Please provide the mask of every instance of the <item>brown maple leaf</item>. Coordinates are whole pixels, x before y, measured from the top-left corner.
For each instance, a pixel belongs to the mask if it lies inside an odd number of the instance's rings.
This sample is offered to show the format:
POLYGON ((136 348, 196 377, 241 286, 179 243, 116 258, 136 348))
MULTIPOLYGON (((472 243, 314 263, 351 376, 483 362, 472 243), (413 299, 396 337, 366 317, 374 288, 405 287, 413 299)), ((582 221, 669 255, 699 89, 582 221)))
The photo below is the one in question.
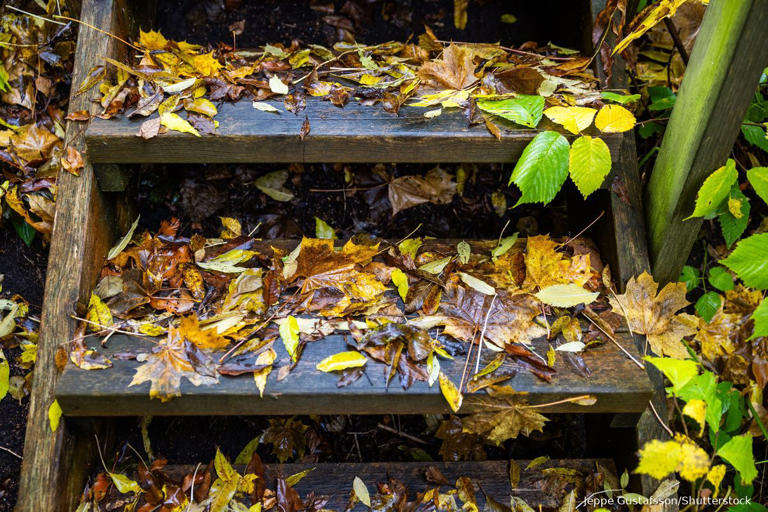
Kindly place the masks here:
POLYGON ((478 80, 474 75, 475 65, 473 61, 474 54, 469 48, 452 44, 443 50, 442 58, 426 62, 419 68, 418 73, 419 77, 430 85, 441 88, 446 88, 460 90, 473 84, 478 80))
POLYGON ((195 386, 217 384, 218 380, 209 358, 184 339, 179 329, 170 327, 167 338, 156 345, 150 353, 145 354, 142 360, 143 364, 137 368, 136 372, 129 386, 138 385, 148 381, 151 383, 150 390, 150 398, 158 398, 164 403, 175 397, 181 396, 181 378, 185 378, 195 386))
POLYGON ((491 386, 489 390, 490 397, 474 396, 470 399, 490 410, 473 414, 462 419, 462 426, 464 432, 480 435, 497 446, 509 439, 517 438, 520 433, 526 436, 536 430, 541 431, 548 419, 528 406, 519 393, 506 386, 491 386))
POLYGON ((421 204, 429 202, 436 204, 447 204, 451 202, 457 190, 457 185, 452 176, 439 167, 434 167, 424 177, 411 175, 395 178, 388 185, 388 198, 392 206, 392 216, 396 215, 400 211, 421 204))
POLYGON ((33 162, 40 162, 49 159, 53 153, 55 147, 60 147, 62 143, 61 139, 42 126, 35 124, 31 124, 25 126, 17 132, 10 136, 10 142, 16 155, 28 163, 33 162))
POLYGON ((666 355, 680 359, 687 359, 688 353, 682 341, 683 337, 695 334, 698 320, 695 316, 684 313, 674 314, 691 303, 686 300, 686 287, 684 283, 669 283, 657 294, 658 284, 649 273, 643 272, 639 277, 630 279, 627 285, 625 294, 608 298, 615 313, 625 315, 632 331, 646 335, 651 350, 658 355, 666 355))

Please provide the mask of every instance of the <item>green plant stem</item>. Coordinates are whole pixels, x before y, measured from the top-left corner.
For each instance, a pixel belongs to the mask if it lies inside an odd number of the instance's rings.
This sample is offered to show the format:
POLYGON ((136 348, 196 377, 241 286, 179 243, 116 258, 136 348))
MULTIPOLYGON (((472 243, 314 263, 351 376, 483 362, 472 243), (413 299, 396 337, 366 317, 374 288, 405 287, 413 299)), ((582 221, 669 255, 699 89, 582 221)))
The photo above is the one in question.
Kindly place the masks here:
POLYGON ((765 439, 768 440, 768 432, 762 421, 753 406, 750 399, 749 400, 748 396, 746 401, 749 409, 755 419, 761 430, 765 439))

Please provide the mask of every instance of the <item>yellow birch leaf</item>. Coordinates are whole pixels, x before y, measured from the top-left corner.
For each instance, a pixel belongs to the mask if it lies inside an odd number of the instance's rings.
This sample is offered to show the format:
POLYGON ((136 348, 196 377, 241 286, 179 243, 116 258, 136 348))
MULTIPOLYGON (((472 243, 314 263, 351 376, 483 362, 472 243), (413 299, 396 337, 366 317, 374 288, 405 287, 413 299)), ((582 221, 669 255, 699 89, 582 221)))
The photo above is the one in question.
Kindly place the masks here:
POLYGON ((565 129, 574 134, 577 134, 590 126, 597 112, 597 109, 586 107, 568 107, 556 106, 545 109, 544 114, 553 122, 562 125, 565 129))
POLYGON ((458 412, 461 407, 463 397, 459 390, 455 385, 442 371, 439 375, 440 388, 443 395, 453 412, 458 412))
POLYGON ((113 322, 113 318, 108 306, 104 303, 100 297, 93 293, 92 292, 87 313, 87 320, 93 323, 89 324, 89 329, 92 331, 99 331, 110 326, 113 322))
POLYGON ((210 117, 214 117, 217 113, 217 109, 215 105, 209 100, 205 98, 197 98, 190 102, 185 103, 184 107, 186 111, 196 112, 210 117))
POLYGON ((321 371, 326 372, 330 372, 342 370, 349 368, 360 367, 364 366, 367 362, 367 358, 362 354, 356 351, 345 351, 327 357, 317 364, 316 368, 321 371))
POLYGON ((255 362, 256 366, 267 365, 271 365, 255 372, 254 373, 254 381, 260 393, 260 397, 263 397, 263 393, 266 386, 268 376, 272 370, 272 365, 276 358, 276 353, 274 349, 270 348, 270 349, 260 354, 255 362))
POLYGON ((136 481, 132 480, 126 476, 118 473, 108 473, 118 491, 124 494, 132 492, 135 493, 141 493, 142 489, 136 481))
POLYGON ((699 424, 700 430, 698 435, 702 434, 704 429, 707 406, 705 401, 698 399, 692 399, 687 402, 682 411, 682 414, 695 420, 699 424))
POLYGON ((407 275, 400 269, 394 269, 391 274, 392 283, 397 287, 398 293, 405 303, 409 288, 408 279, 407 275))
POLYGON ((712 467, 707 474, 706 480, 713 484, 714 488, 714 496, 717 496, 719 489, 721 483, 726 473, 726 467, 723 463, 712 467))
POLYGON ((279 333, 285 347, 292 360, 295 362, 297 358, 297 350, 299 342, 299 336, 300 329, 297 321, 295 317, 289 316, 287 321, 280 324, 279 327, 279 333))
POLYGON ((601 132, 608 133, 618 133, 630 130, 636 125, 636 119, 632 112, 621 106, 612 104, 603 106, 597 114, 595 120, 595 125, 601 132))
POLYGON ((60 419, 62 415, 62 410, 55 399, 52 404, 49 406, 48 413, 49 422, 52 432, 56 432, 58 428, 60 423, 60 419))
POLYGON ((171 112, 166 112, 159 115, 161 124, 171 130, 183 133, 188 133, 200 137, 200 133, 187 121, 176 114, 171 112))
POLYGON ((9 390, 10 386, 10 369, 9 364, 1 348, 0 350, 0 401, 4 398, 9 390))

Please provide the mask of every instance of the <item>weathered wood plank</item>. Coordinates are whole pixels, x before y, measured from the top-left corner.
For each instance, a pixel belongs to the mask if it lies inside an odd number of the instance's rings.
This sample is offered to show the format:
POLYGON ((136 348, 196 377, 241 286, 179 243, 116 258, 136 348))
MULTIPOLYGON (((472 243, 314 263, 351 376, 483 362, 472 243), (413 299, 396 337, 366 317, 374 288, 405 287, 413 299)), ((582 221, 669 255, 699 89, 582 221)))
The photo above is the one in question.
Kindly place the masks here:
MULTIPOLYGON (((387 388, 385 382, 386 366, 370 360, 366 367, 366 375, 348 387, 336 388, 337 376, 320 372, 314 367, 325 357, 348 349, 343 335, 331 335, 321 340, 308 343, 296 368, 283 381, 277 382, 277 368, 289 364, 289 357, 279 340, 274 346, 278 354, 274 371, 270 374, 263 399, 259 394, 251 375, 235 377, 220 376, 218 384, 196 387, 184 380, 181 386, 182 396, 165 403, 149 399, 149 383, 128 387, 139 363, 127 360, 113 360, 114 368, 88 372, 69 365, 64 371, 57 386, 57 398, 65 414, 76 416, 101 415, 125 415, 328 414, 443 413, 450 412, 437 384, 430 388, 426 382, 416 382, 407 391, 401 387, 396 376, 387 388)), ((541 412, 639 412, 645 409, 652 390, 645 372, 635 365, 611 343, 590 349, 583 357, 592 374, 589 378, 578 375, 561 356, 556 364, 557 374, 550 383, 543 382, 522 367, 507 383, 515 390, 528 393, 527 399, 532 404, 541 404, 585 394, 597 396, 597 404, 587 407, 567 403, 544 408, 541 412)), ((110 338, 105 354, 151 349, 152 343, 145 338, 115 335, 110 338)), ((441 370, 458 384, 462 373, 465 358, 459 356, 453 361, 441 360, 441 370)), ((471 412, 479 409, 475 397, 466 394, 462 412, 471 412)), ((619 336, 619 342, 629 350, 634 350, 630 336, 619 336)), ((546 352, 546 340, 539 340, 533 343, 540 355, 546 352)), ((515 368, 514 362, 506 362, 506 367, 515 368)), ((489 353, 486 362, 493 357, 489 353)))
MULTIPOLYGON (((79 178, 62 171, 58 177, 57 205, 52 239, 37 356, 37 365, 33 380, 17 511, 24 512, 72 510, 81 490, 92 455, 91 440, 76 436, 65 421, 54 434, 50 429, 47 411, 54 399, 54 389, 58 372, 55 362, 55 354, 59 344, 71 337, 73 330, 70 314, 85 304, 106 252, 114 239, 111 207, 98 192, 91 163, 87 158, 79 178)), ((100 32, 80 26, 72 83, 80 84, 91 68, 105 55, 120 58, 123 50, 115 40, 100 32)), ((124 2, 112 0, 84 0, 82 4, 81 20, 116 35, 124 35, 123 22, 130 17, 124 2)), ((83 123, 69 122, 66 131, 66 143, 84 151, 83 123)), ((96 90, 78 96, 73 88, 70 100, 69 112, 91 108, 96 90)))
MULTIPOLYGON (((144 118, 131 120, 124 117, 108 120, 94 119, 86 133, 89 158, 95 163, 141 163, 328 162, 410 162, 511 162, 517 160, 527 144, 540 130, 559 128, 545 119, 536 130, 517 127, 497 141, 482 124, 469 126, 467 119, 458 109, 446 109, 439 118, 425 119, 423 108, 403 107, 398 116, 386 112, 378 106, 364 106, 352 101, 342 109, 318 98, 307 98, 307 108, 298 115, 287 112, 281 102, 270 102, 283 111, 279 114, 255 110, 249 101, 221 104, 216 119, 220 124, 216 134, 202 137, 172 132, 145 141, 136 135, 144 118), (299 135, 306 116, 312 129, 302 142, 299 135)), ((601 134, 611 150, 618 153, 623 138, 621 134, 601 134)), ((573 134, 563 133, 572 139, 573 134)))
POLYGON ((701 219, 683 220, 692 213, 697 192, 706 177, 724 163, 731 150, 762 71, 768 61, 768 40, 765 29, 768 24, 768 0, 719 0, 708 7, 681 86, 648 187, 647 196, 647 212, 654 277, 661 282, 676 281, 698 235, 701 219))
MULTIPOLYGON (((512 496, 520 497, 536 510, 540 506, 547 510, 556 509, 561 505, 562 496, 558 495, 548 488, 545 470, 556 468, 575 470, 586 478, 598 469, 616 474, 614 462, 609 459, 553 459, 529 470, 524 469, 530 461, 526 460, 513 461, 520 467, 520 480, 516 487, 512 488, 509 479, 509 461, 445 462, 393 462, 297 464, 267 465, 265 473, 268 488, 273 488, 275 478, 279 475, 286 477, 308 469, 313 469, 294 487, 303 499, 311 492, 330 498, 324 508, 330 510, 344 510, 349 500, 353 480, 357 476, 367 485, 372 498, 378 483, 386 483, 389 478, 395 478, 406 485, 409 501, 416 499, 417 494, 438 486, 426 480, 425 473, 430 466, 438 469, 452 485, 461 476, 468 476, 475 485, 478 508, 482 511, 486 500, 478 485, 494 500, 508 506, 512 496)), ((180 478, 195 471, 195 465, 173 465, 163 469, 172 478, 180 478)), ((367 509, 359 502, 352 510, 358 512, 367 509)), ((446 491, 449 487, 441 486, 441 490, 446 491)), ((241 472, 243 467, 235 466, 241 472)))

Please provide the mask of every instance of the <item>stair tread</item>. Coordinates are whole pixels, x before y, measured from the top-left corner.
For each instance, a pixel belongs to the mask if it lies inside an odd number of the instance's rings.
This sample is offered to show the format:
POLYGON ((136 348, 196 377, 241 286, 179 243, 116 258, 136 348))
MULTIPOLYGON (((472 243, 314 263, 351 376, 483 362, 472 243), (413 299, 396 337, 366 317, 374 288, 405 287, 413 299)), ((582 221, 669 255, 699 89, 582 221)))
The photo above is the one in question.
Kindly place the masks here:
MULTIPOLYGON (((254 109, 250 101, 220 104, 216 119, 219 123, 216 135, 197 136, 171 132, 146 140, 137 136, 143 117, 129 119, 123 116, 108 120, 93 118, 85 134, 89 160, 94 163, 175 163, 260 162, 281 163, 304 162, 409 162, 413 163, 466 162, 513 162, 518 158, 529 141, 542 130, 557 130, 569 138, 575 137, 544 118, 535 130, 510 123, 504 127, 501 141, 497 140, 483 124, 470 124, 460 109, 444 109, 439 117, 428 119, 423 116, 429 109, 414 107, 402 107, 398 115, 386 112, 379 106, 367 106, 352 102, 341 108, 317 98, 307 98, 307 108, 297 115, 287 112, 280 101, 269 102, 281 110, 279 114, 254 109), (300 135, 305 118, 309 120, 310 130, 302 141, 300 135)), ((615 156, 619 154, 622 134, 601 134, 592 128, 585 133, 603 138, 615 156)))

